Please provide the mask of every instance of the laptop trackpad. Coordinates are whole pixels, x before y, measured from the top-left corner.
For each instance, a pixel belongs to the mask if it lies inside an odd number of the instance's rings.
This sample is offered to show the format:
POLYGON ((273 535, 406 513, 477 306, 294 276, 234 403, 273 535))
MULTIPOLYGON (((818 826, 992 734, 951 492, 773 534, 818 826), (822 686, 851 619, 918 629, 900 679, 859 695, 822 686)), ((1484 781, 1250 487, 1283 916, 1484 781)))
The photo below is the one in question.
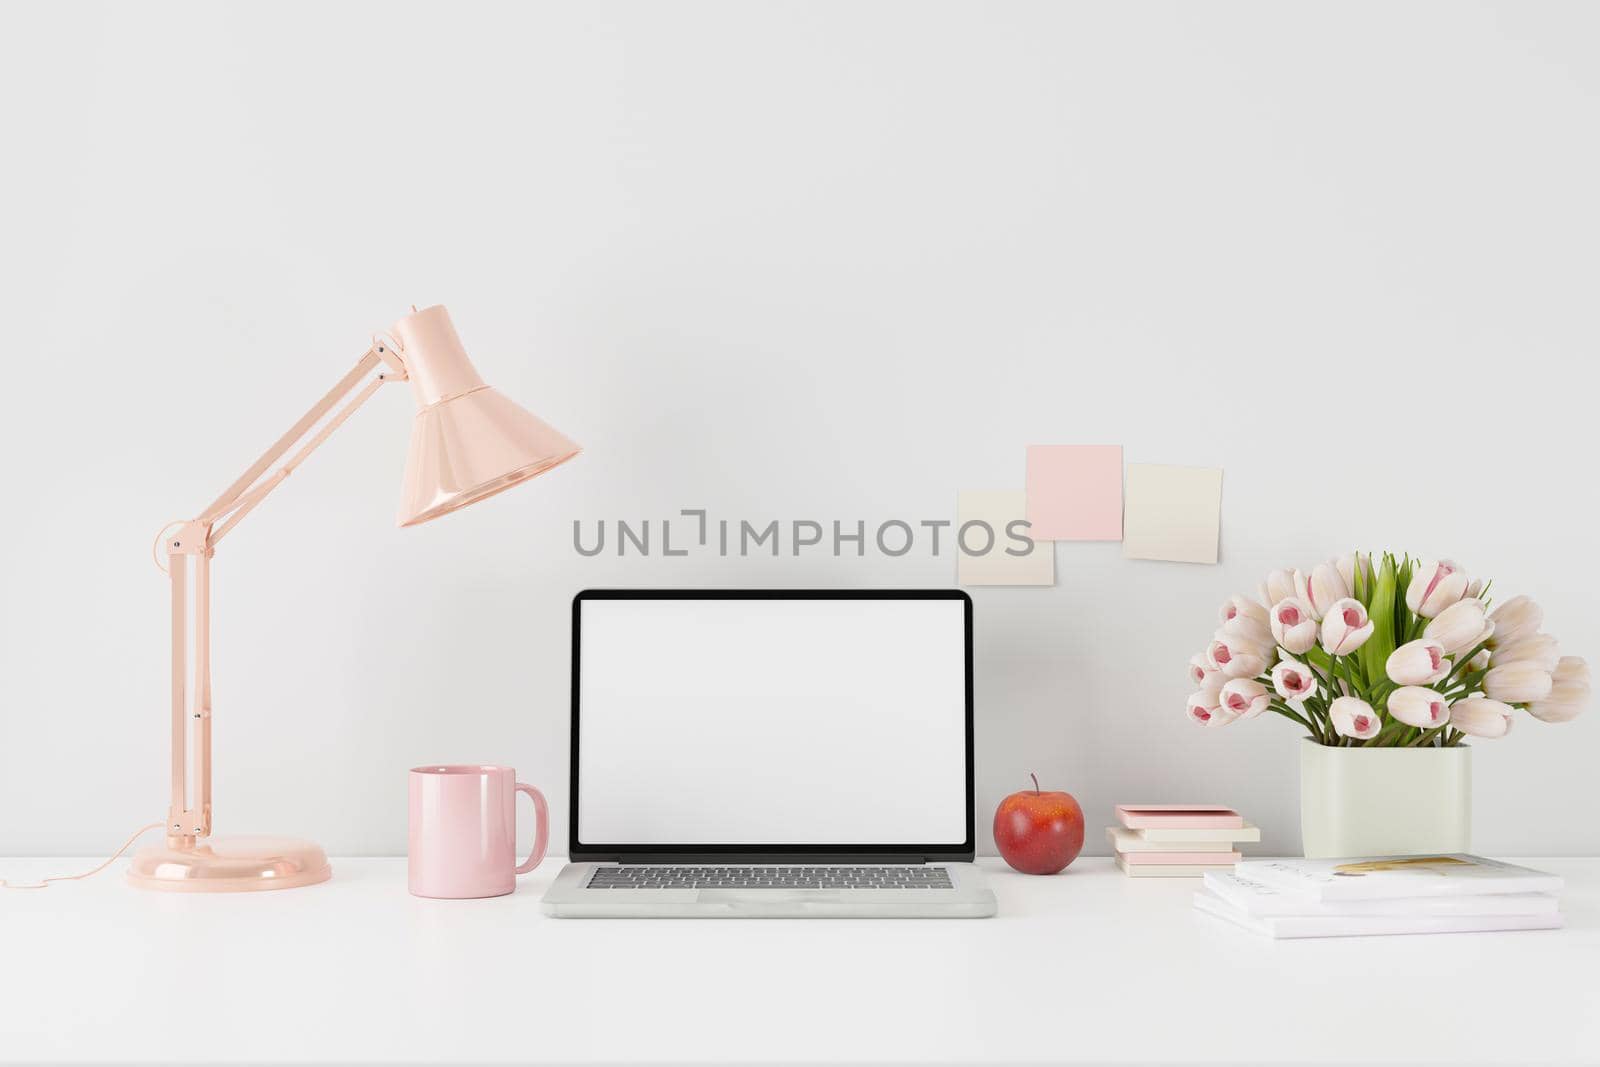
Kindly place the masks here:
POLYGON ((697 902, 704 903, 739 904, 743 905, 786 904, 829 901, 839 899, 842 891, 834 889, 703 889, 698 891, 697 902))

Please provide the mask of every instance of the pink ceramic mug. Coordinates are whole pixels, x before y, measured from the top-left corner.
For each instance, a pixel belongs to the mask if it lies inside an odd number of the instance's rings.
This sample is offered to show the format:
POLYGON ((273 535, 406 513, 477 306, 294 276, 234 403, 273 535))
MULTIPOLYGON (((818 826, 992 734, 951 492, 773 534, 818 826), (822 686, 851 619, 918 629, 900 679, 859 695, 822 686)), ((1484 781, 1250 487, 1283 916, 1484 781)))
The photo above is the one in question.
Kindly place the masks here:
POLYGON ((485 765, 429 765, 410 770, 409 889, 415 895, 439 898, 475 898, 509 894, 515 889, 515 876, 532 871, 544 858, 548 841, 548 810, 544 796, 533 786, 517 782, 513 768, 485 765), (528 794, 534 803, 536 819, 535 841, 530 856, 519 866, 515 857, 515 798, 518 791, 528 794))

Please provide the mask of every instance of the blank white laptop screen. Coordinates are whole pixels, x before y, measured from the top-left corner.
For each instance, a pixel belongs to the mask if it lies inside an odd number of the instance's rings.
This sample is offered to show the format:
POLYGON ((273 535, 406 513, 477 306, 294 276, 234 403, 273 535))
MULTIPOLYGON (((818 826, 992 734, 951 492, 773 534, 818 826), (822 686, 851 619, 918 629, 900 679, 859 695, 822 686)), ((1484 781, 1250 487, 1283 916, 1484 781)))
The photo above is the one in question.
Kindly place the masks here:
POLYGON ((959 599, 779 599, 582 599, 578 640, 578 840, 587 845, 962 845, 966 839, 965 603, 959 599))

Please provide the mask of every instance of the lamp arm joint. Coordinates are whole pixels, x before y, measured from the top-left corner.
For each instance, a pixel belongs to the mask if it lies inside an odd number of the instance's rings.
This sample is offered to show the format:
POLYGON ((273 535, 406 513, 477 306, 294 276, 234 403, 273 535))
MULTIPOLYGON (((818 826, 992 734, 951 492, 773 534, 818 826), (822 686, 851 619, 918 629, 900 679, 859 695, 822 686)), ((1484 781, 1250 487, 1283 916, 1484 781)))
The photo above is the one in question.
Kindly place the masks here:
POLYGON ((384 383, 408 380, 405 364, 388 338, 374 338, 370 347, 351 370, 201 514, 179 525, 180 533, 167 538, 169 554, 181 534, 182 545, 177 551, 210 551, 230 529, 297 468, 302 461, 320 445, 384 383), (278 462, 327 416, 327 421, 276 470, 263 478, 271 466, 278 462), (361 386, 362 380, 374 369, 381 366, 385 369, 361 386), (335 411, 335 407, 354 391, 355 395, 335 411))

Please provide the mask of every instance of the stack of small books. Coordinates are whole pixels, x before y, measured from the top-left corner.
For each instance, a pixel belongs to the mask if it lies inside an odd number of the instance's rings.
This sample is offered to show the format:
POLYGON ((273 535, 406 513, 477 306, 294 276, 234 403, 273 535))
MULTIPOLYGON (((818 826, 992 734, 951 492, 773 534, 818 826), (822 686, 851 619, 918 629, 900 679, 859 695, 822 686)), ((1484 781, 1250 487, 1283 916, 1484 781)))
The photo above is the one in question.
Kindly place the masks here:
POLYGON ((1121 825, 1107 828, 1107 837, 1115 849, 1118 867, 1129 877, 1199 877, 1207 872, 1226 872, 1240 860, 1237 844, 1260 841, 1260 831, 1231 809, 1209 805, 1116 805, 1115 812, 1121 825))
POLYGON ((1498 861, 1460 854, 1348 859, 1253 861, 1239 864, 1232 872, 1209 872, 1204 877, 1204 887, 1194 895, 1195 908, 1272 939, 1542 929, 1561 927, 1558 896, 1563 881, 1557 876, 1498 861))

